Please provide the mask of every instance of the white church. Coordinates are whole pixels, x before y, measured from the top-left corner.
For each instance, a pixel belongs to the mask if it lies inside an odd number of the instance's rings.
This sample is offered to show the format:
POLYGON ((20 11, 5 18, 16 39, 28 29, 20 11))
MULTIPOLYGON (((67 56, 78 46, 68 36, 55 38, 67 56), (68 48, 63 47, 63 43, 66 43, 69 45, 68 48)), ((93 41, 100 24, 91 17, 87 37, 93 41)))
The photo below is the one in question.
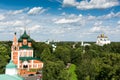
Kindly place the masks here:
POLYGON ((103 34, 102 34, 98 36, 97 39, 96 44, 100 46, 104 46, 106 44, 110 44, 111 42, 108 37, 103 34))
POLYGON ((5 74, 0 74, 0 80, 26 80, 23 78, 19 75, 18 74, 17 65, 14 64, 12 60, 10 60, 10 61, 6 66, 5 70, 5 74))

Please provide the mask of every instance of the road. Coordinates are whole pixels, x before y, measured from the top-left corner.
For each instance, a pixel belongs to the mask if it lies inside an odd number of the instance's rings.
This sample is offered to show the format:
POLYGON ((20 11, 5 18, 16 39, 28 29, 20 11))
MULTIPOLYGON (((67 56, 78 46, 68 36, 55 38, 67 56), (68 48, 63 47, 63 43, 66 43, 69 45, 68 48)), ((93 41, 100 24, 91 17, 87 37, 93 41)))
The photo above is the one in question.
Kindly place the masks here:
POLYGON ((40 79, 40 77, 38 77, 38 75, 34 76, 31 76, 25 77, 25 80, 41 80, 43 79, 40 79))

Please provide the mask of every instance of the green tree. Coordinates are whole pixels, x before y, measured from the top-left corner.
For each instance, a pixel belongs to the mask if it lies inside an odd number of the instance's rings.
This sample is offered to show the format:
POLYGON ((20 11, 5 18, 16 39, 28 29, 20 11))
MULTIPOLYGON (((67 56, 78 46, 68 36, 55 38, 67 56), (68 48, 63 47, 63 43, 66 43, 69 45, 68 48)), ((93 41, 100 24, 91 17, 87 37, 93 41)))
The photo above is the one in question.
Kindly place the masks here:
POLYGON ((0 44, 0 73, 3 73, 6 65, 10 57, 9 58, 9 54, 7 46, 4 44, 0 44))
POLYGON ((55 58, 53 54, 51 53, 49 48, 45 48, 42 53, 41 56, 41 60, 44 61, 50 60, 51 61, 55 60, 55 58))
POLYGON ((59 77, 60 73, 65 67, 64 63, 61 61, 57 61, 53 62, 51 61, 47 61, 44 63, 43 74, 43 80, 49 80, 47 79, 52 80, 59 80, 59 77))
POLYGON ((68 48, 60 46, 59 45, 56 49, 55 53, 54 53, 56 58, 60 60, 62 60, 66 65, 69 61, 70 63, 70 50, 68 48))

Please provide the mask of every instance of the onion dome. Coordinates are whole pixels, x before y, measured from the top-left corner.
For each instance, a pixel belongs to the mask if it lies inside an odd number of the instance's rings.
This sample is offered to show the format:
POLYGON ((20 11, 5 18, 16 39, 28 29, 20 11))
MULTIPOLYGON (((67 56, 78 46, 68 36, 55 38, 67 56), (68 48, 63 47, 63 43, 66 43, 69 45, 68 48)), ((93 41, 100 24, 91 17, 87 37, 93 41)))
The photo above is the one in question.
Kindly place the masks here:
POLYGON ((18 40, 18 42, 22 42, 22 39, 21 36, 18 40))
POLYGON ((32 42, 32 40, 29 36, 28 41, 28 42, 32 42))
POLYGON ((26 30, 25 30, 23 35, 20 37, 23 39, 28 39, 29 37, 26 32, 26 30))

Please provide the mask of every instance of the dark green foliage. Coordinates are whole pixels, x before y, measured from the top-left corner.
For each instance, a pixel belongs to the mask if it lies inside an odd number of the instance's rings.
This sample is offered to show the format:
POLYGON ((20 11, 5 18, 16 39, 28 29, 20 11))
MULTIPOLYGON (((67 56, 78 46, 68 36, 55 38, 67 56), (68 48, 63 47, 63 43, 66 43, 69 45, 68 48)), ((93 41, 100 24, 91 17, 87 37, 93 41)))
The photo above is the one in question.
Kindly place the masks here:
POLYGON ((8 62, 10 58, 10 48, 7 43, 8 42, 0 42, 0 74, 3 73, 4 73, 5 67, 8 62))
MULTIPOLYGON (((35 54, 35 57, 39 58, 44 62, 43 75, 43 80, 77 80, 75 79, 80 80, 119 80, 120 78, 120 42, 115 42, 108 45, 101 46, 97 46, 95 43, 91 42, 88 42, 92 45, 90 46, 84 46, 86 47, 80 46, 82 44, 79 42, 56 42, 57 47, 55 51, 52 51, 52 47, 51 44, 48 45, 42 42, 34 42, 33 40, 33 46, 35 54), (67 68, 66 69, 67 63, 70 63, 76 66, 76 67, 73 71, 73 67, 71 70, 71 66, 67 68), (73 45, 75 44, 75 46, 73 49, 73 45), (76 76, 73 76, 74 75, 76 76)), ((1 42, 0 45, 0 73, 3 73, 5 66, 8 62, 10 55, 10 51, 11 43, 10 41, 8 42, 1 42)))
POLYGON ((66 64, 70 62, 70 50, 66 47, 59 46, 55 49, 57 50, 54 52, 56 58, 57 58, 62 61, 66 64))
POLYGON ((44 67, 43 70, 43 80, 49 80, 47 79, 52 80, 59 80, 59 76, 62 76, 60 75, 62 70, 63 70, 65 66, 63 62, 61 61, 57 61, 53 62, 51 61, 45 61, 44 67))

